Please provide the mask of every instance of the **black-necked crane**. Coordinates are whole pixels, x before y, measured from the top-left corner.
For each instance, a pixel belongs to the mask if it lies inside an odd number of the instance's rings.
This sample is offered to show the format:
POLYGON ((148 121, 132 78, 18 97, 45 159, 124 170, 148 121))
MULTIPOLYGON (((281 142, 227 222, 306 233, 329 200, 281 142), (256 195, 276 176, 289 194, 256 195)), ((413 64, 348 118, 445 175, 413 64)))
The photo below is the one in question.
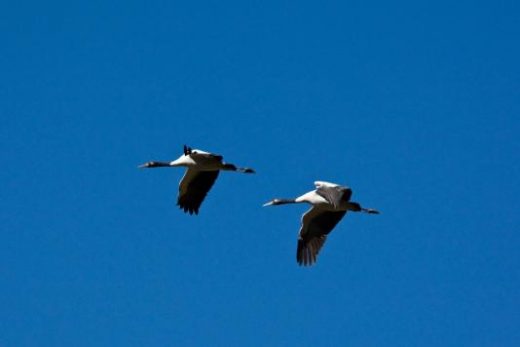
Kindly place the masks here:
POLYGON ((220 171, 234 171, 244 173, 254 173, 255 171, 250 168, 242 168, 223 161, 223 156, 188 147, 184 144, 184 153, 176 160, 168 162, 151 161, 139 166, 139 168, 178 167, 188 167, 179 185, 179 192, 177 205, 186 212, 190 214, 198 214, 201 205, 204 199, 216 180, 220 171))
POLYGON ((275 199, 265 204, 265 206, 299 203, 307 203, 313 205, 302 217, 302 224, 299 233, 296 258, 299 265, 309 266, 316 262, 317 255, 325 242, 327 236, 344 216, 348 211, 359 212, 363 212, 371 214, 379 214, 378 210, 362 207, 359 203, 350 201, 352 190, 348 187, 338 185, 333 183, 321 181, 314 182, 316 189, 294 199, 275 199))

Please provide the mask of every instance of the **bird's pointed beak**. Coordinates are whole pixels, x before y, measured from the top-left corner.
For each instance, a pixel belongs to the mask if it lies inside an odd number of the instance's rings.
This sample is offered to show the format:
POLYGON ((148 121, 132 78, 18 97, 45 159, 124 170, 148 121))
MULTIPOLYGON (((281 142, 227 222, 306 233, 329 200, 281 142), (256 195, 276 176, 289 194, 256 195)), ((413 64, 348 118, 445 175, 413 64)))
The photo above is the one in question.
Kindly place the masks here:
POLYGON ((149 163, 146 163, 139 165, 138 168, 145 168, 149 167, 149 163))
POLYGON ((272 201, 270 201, 262 205, 262 207, 270 206, 274 204, 274 202, 272 201))

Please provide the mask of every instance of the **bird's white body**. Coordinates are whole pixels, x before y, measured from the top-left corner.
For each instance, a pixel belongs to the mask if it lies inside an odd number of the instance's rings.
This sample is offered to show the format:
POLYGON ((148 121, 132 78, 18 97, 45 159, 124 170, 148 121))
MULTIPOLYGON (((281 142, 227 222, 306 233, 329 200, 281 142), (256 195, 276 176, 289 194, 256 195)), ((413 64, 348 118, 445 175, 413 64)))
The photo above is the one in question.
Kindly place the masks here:
POLYGON ((181 166, 191 168, 195 168, 200 171, 226 170, 226 167, 222 161, 222 156, 213 154, 197 149, 193 149, 190 154, 182 154, 179 158, 175 160, 170 162, 170 166, 174 167, 181 166))
POLYGON ((332 207, 329 202, 323 197, 317 194, 315 190, 308 192, 294 199, 295 203, 308 203, 318 208, 329 209, 333 209, 333 205, 332 207))
POLYGON ((182 166, 185 167, 189 167, 196 166, 197 164, 195 160, 189 156, 187 155, 182 155, 177 159, 170 162, 169 165, 173 167, 178 167, 182 166))

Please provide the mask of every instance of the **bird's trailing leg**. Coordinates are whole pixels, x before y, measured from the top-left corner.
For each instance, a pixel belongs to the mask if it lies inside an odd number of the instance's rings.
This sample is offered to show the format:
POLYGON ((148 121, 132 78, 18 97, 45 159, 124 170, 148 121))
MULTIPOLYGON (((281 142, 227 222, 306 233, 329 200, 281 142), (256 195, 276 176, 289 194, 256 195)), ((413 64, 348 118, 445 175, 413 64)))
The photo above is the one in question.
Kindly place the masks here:
POLYGON ((240 172, 243 173, 255 173, 255 170, 251 168, 244 168, 235 166, 234 164, 224 163, 222 168, 223 170, 240 172))
POLYGON ((348 208, 346 208, 350 211, 357 212, 362 212, 370 214, 379 214, 380 212, 378 210, 370 208, 366 208, 362 207, 359 203, 355 202, 348 202, 348 208))
POLYGON ((237 170, 236 171, 244 173, 248 173, 248 174, 252 173, 256 173, 254 169, 250 168, 246 168, 248 167, 244 168, 237 168, 237 170))

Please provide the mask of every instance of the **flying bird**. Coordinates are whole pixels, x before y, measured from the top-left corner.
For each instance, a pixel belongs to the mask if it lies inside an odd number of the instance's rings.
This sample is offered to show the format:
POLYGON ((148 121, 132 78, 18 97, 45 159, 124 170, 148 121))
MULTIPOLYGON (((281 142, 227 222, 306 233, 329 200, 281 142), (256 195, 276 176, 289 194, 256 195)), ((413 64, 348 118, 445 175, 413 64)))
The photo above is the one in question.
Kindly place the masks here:
POLYGON ((151 161, 139 166, 139 168, 174 167, 183 166, 188 167, 179 185, 179 193, 177 201, 177 205, 187 213, 192 214, 198 214, 200 206, 219 175, 219 171, 234 171, 244 173, 256 173, 252 168, 242 168, 223 161, 223 156, 188 147, 184 144, 183 154, 176 160, 169 162, 151 161))
POLYGON ((302 217, 302 222, 298 238, 296 259, 299 265, 309 266, 315 263, 318 254, 325 242, 327 236, 344 216, 348 211, 359 212, 363 212, 371 214, 379 214, 378 210, 362 207, 359 203, 350 201, 352 190, 348 187, 338 185, 333 183, 321 181, 314 182, 316 189, 306 193, 294 199, 273 199, 262 206, 266 206, 299 203, 307 203, 313 205, 302 217))

